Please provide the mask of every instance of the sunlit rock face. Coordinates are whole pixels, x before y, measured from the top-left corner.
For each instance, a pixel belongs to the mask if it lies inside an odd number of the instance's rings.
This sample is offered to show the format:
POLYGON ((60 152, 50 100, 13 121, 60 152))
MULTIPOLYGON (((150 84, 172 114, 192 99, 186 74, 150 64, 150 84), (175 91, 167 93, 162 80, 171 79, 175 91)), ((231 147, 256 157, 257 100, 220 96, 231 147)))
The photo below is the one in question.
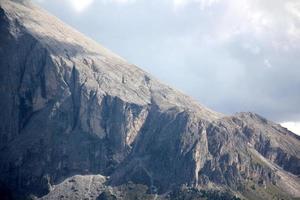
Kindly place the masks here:
POLYGON ((267 199, 276 195, 282 198, 299 197, 300 185, 299 179, 300 169, 300 142, 299 137, 278 125, 252 113, 240 113, 233 116, 227 116, 210 110, 199 104, 191 98, 161 83, 150 75, 79 33, 44 11, 28 2, 20 3, 16 1, 2 0, 0 4, 0 111, 0 171, 1 195, 17 199, 28 196, 46 199, 54 199, 66 197, 70 199, 115 199, 130 199, 134 196, 141 199, 154 198, 168 199, 174 195, 211 195, 215 193, 192 192, 196 190, 209 190, 228 191, 243 198, 253 199, 263 196, 267 199), (253 187, 261 188, 260 192, 251 191, 253 187))

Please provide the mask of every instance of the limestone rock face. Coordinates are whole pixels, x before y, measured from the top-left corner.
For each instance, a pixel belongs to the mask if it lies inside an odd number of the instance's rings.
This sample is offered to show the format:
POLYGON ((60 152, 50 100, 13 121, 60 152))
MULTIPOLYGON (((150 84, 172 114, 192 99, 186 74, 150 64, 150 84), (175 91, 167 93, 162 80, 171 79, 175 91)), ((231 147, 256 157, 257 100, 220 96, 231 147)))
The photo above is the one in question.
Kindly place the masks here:
POLYGON ((253 185, 264 189, 261 195, 267 195, 270 187, 280 197, 300 196, 300 141, 299 137, 278 125, 252 113, 240 113, 233 116, 226 116, 208 109, 189 97, 161 83, 151 76, 60 21, 40 8, 27 1, 18 1, 0 0, 0 106, 0 194, 16 199, 31 196, 52 199, 67 197, 71 199, 86 199, 120 198, 129 195, 131 184, 139 191, 149 190, 150 194, 139 198, 155 198, 182 186, 197 189, 207 189, 229 190, 238 195, 251 199, 253 195, 249 187, 253 185), (88 193, 85 189, 88 184, 88 193))

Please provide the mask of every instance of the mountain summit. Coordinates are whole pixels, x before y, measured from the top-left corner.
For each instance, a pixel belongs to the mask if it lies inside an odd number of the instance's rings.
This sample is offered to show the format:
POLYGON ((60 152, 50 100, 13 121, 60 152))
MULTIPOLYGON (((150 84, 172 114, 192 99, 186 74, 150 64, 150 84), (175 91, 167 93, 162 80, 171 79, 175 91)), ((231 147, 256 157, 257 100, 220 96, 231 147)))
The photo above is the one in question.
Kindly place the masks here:
POLYGON ((199 104, 195 100, 160 82, 147 73, 106 49, 33 4, 29 2, 0 0, 0 111, 0 199, 184 199, 290 199, 300 196, 300 138, 286 129, 253 113, 240 113, 233 116, 227 116, 211 110, 199 104))

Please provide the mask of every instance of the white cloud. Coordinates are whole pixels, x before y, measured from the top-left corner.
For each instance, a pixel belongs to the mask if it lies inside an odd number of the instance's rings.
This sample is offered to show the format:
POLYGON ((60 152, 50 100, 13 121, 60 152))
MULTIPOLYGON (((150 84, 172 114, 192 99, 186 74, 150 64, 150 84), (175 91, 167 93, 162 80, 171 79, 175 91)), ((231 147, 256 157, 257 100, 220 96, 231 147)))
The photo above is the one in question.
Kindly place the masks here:
MULTIPOLYGON (((91 6, 95 1, 96 0, 67 0, 68 4, 69 2, 73 8, 76 12, 82 12, 91 6)), ((126 4, 135 2, 137 0, 101 0, 102 3, 105 4, 111 3, 120 4, 126 4)), ((36 0, 39 1, 44 1, 42 0, 36 0)))
POLYGON ((135 0, 102 0, 103 3, 109 3, 124 4, 133 3, 137 1, 135 0))
POLYGON ((187 1, 185 0, 174 0, 174 3, 173 1, 175 9, 179 8, 186 5, 187 1))
POLYGON ((95 0, 68 0, 68 1, 77 12, 81 12, 88 8, 94 1, 95 0))
POLYGON ((201 9, 204 9, 213 5, 214 4, 219 2, 221 0, 173 0, 173 4, 175 9, 176 10, 180 8, 182 8, 187 5, 191 3, 198 3, 201 9))
POLYGON ((282 125, 282 126, 295 133, 299 135, 300 135, 300 122, 284 122, 280 124, 282 125))
POLYGON ((212 32, 214 38, 219 42, 226 42, 237 37, 236 36, 248 34, 259 40, 264 41, 269 45, 277 49, 287 49, 287 47, 298 48, 300 40, 300 2, 293 0, 277 0, 279 1, 267 0, 262 1, 260 0, 214 0, 172 0, 175 11, 184 9, 185 8, 192 4, 199 4, 199 8, 203 9, 209 9, 213 6, 221 6, 222 8, 219 13, 214 13, 214 15, 219 17, 218 23, 214 32, 212 32), (272 45, 276 43, 276 47, 272 45))

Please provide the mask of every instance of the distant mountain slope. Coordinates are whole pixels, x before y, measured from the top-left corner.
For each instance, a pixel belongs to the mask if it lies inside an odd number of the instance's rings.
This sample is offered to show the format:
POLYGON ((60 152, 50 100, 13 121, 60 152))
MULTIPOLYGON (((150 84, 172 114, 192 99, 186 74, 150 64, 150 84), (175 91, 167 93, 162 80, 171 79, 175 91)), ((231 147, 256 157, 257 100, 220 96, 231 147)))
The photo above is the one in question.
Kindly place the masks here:
POLYGON ((278 125, 252 113, 241 113, 234 116, 226 116, 204 107, 191 98, 161 83, 151 76, 63 23, 40 8, 27 1, 18 1, 0 0, 0 111, 0 195, 16 199, 32 196, 42 197, 46 199, 66 198, 71 199, 129 199, 134 196, 139 199, 198 198, 209 199, 218 194, 222 199, 235 196, 248 199, 263 199, 300 197, 300 141, 299 137, 278 125))

